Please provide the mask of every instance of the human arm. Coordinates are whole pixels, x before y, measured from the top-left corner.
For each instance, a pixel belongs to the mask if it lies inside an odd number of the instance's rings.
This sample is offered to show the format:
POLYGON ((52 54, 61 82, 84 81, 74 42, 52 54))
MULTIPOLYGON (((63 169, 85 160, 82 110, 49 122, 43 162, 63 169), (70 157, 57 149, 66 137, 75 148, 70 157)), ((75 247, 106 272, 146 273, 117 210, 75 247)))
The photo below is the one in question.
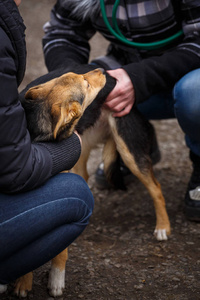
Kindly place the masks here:
POLYGON ((88 41, 95 33, 95 30, 92 26, 91 21, 82 21, 77 17, 71 14, 72 7, 63 1, 58 0, 56 4, 52 9, 51 14, 50 21, 45 24, 44 27, 45 34, 43 38, 43 47, 45 59, 46 64, 49 71, 51 71, 61 67, 76 64, 81 64, 88 63, 89 56, 90 52, 90 47, 88 41))
POLYGON ((181 18, 182 28, 184 34, 182 39, 177 42, 178 44, 169 50, 162 51, 162 48, 156 52, 159 54, 153 56, 149 56, 149 58, 145 58, 138 62, 127 65, 123 67, 129 75, 135 89, 135 93, 136 103, 139 103, 147 99, 154 94, 164 90, 170 90, 179 79, 189 72, 200 67, 200 23, 199 19, 200 13, 200 7, 198 3, 193 1, 183 1, 180 5, 179 9, 176 13, 177 17, 181 18))
POLYGON ((178 50, 178 49, 171 52, 167 52, 161 56, 145 59, 143 61, 124 66, 123 68, 127 71, 134 87, 135 91, 135 103, 137 104, 142 102, 146 100, 151 96, 162 91, 168 90, 172 89, 176 82, 182 77, 189 72, 195 69, 200 67, 200 56, 194 54, 186 51, 178 50))
MULTIPOLYGON (((182 25, 184 33, 183 39, 178 41, 173 48, 163 51, 160 49, 156 50, 153 56, 150 52, 142 53, 141 51, 141 57, 138 61, 123 66, 123 68, 127 73, 131 81, 135 91, 135 103, 137 104, 147 99, 152 95, 165 90, 169 91, 182 76, 195 69, 200 67, 200 35, 199 37, 200 24, 195 17, 196 16, 200 15, 200 7, 195 7, 194 2, 191 6, 191 1, 187 1, 187 3, 184 3, 183 12, 178 14, 183 17, 182 19, 182 25)), ((115 78, 115 73, 112 74, 115 78)))
POLYGON ((117 82, 116 86, 106 99, 105 106, 113 112, 113 117, 121 117, 129 113, 135 102, 137 104, 146 100, 152 95, 164 90, 172 89, 175 83, 188 72, 200 67, 200 57, 186 51, 177 50, 175 51, 166 53, 161 56, 149 58, 136 63, 126 65, 119 69, 106 71, 113 77, 116 78, 117 82))
POLYGON ((75 133, 67 140, 57 143, 31 143, 30 135, 27 129, 25 113, 19 100, 18 90, 16 77, 15 52, 9 39, 5 33, 0 27, 0 84, 1 88, 0 101, 0 172, 0 191, 10 193, 30 190, 44 183, 50 177, 66 169, 71 169, 78 159, 80 155, 81 149, 80 141, 75 133))

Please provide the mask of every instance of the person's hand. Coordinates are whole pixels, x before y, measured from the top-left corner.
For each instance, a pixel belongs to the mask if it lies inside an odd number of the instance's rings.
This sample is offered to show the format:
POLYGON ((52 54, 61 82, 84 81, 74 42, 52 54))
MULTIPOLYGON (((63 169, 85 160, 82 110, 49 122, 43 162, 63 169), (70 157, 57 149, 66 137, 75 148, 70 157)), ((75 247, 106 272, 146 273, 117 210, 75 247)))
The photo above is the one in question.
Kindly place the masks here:
POLYGON ((135 94, 133 85, 130 78, 125 70, 121 68, 114 70, 108 70, 107 72, 110 76, 114 77, 117 81, 115 87, 108 96, 104 104, 105 107, 109 109, 113 112, 113 117, 121 117, 129 113, 135 101, 135 94))

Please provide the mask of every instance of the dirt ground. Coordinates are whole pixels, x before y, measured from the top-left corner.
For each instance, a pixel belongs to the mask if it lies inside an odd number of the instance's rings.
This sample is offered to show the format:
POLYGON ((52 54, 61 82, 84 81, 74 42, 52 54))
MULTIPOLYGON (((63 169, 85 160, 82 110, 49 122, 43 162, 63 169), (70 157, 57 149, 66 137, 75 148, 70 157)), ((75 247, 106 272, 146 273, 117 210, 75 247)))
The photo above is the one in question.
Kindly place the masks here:
MULTIPOLYGON (((95 187, 94 174, 96 168, 101 159, 101 148, 93 151, 89 163, 89 171, 90 175, 89 183, 95 199, 95 208, 90 224, 82 235, 69 248, 69 258, 66 268, 66 286, 63 296, 58 299, 76 300, 81 299, 87 300, 180 300, 200 300, 200 223, 188 222, 183 213, 183 201, 184 195, 191 171, 191 164, 188 158, 188 150, 185 145, 184 137, 177 124, 176 120, 169 120, 165 121, 154 121, 162 156, 162 160, 154 167, 155 174, 162 186, 172 227, 172 234, 167 242, 157 242, 153 235, 155 223, 155 215, 152 201, 148 193, 141 183, 136 179, 128 187, 127 192, 111 190, 100 191, 95 187)), ((41 43, 41 38, 43 34, 42 25, 49 17, 50 10, 55 0, 23 0, 20 9, 27 28, 27 39, 28 59, 26 75, 21 89, 31 80, 45 73, 46 69, 44 64, 41 43)), ((32 292, 28 295, 28 299, 41 300, 48 300, 53 299, 48 295, 47 286, 49 263, 34 272, 34 282, 32 292)), ((105 50, 107 42, 98 35, 91 42, 93 51, 91 57, 103 54, 105 50)), ((0 296, 1 300, 16 299, 12 294, 13 286, 9 285, 8 292, 0 296)))

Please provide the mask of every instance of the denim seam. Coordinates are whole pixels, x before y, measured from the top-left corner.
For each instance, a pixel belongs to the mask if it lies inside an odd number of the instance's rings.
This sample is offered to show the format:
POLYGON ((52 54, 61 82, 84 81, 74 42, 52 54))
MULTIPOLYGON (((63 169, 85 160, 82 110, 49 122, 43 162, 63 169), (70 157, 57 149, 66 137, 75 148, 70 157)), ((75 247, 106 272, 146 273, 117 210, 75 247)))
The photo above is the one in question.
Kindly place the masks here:
MULTIPOLYGON (((11 221, 18 218, 19 217, 27 213, 28 212, 30 212, 37 208, 39 208, 43 206, 49 205, 51 203, 56 203, 56 202, 61 200, 61 199, 66 199, 64 198, 58 199, 57 199, 47 203, 39 205, 33 208, 29 209, 24 212, 21 213, 16 216, 13 217, 8 220, 4 221, 5 222, 0 223, 0 226, 10 222, 11 221)), ((86 203, 82 200, 78 198, 72 197, 67 198, 69 201, 69 199, 73 200, 75 199, 81 201, 83 204, 84 202, 85 207, 86 205, 89 212, 90 211, 86 203)))

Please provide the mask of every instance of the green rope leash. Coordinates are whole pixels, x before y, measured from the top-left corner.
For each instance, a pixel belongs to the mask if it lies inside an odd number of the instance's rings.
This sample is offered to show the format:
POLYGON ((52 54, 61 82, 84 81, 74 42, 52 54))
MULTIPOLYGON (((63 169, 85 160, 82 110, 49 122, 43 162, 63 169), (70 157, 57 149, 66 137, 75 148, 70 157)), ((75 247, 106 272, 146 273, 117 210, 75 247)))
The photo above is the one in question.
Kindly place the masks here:
POLYGON ((127 45, 135 47, 140 49, 147 50, 151 50, 155 49, 160 48, 170 43, 179 37, 183 34, 183 31, 181 30, 176 33, 168 38, 164 39, 160 41, 149 43, 139 43, 131 41, 125 38, 125 37, 121 32, 118 27, 116 19, 116 15, 120 0, 116 0, 114 5, 113 8, 112 17, 112 21, 114 26, 114 30, 111 26, 106 15, 104 0, 100 0, 100 4, 102 15, 104 21, 106 26, 112 35, 116 37, 119 40, 127 45))

